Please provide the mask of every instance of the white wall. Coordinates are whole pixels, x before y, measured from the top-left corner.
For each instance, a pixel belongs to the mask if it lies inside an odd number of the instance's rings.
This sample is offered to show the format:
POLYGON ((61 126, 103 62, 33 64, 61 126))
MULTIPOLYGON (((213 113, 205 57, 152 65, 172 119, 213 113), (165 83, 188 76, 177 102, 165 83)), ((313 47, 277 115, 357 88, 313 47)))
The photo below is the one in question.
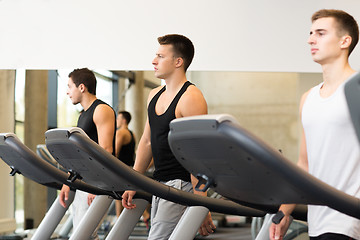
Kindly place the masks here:
MULTIPOLYGON (((360 21, 360 3, 356 0, 305 0, 301 1, 295 0, 184 0, 180 1, 162 0, 95 0, 0 0, 0 68, 5 69, 25 68, 30 69, 47 69, 85 67, 115 70, 152 70, 151 61, 157 48, 156 38, 167 33, 181 33, 192 39, 196 48, 196 56, 190 70, 215 71, 251 71, 284 72, 320 72, 319 66, 311 61, 309 49, 306 42, 309 32, 311 14, 321 8, 336 8, 346 10, 360 21)), ((356 48, 352 61, 354 68, 358 69, 360 65, 360 53, 356 48)))

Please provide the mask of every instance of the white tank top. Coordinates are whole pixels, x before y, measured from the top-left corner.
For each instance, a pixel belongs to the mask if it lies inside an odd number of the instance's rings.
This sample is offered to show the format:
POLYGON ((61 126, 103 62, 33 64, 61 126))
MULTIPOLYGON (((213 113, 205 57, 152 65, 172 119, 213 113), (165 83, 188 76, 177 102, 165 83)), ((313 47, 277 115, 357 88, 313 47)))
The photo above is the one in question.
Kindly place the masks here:
MULTIPOLYGON (((310 90, 302 110, 302 123, 304 127, 305 134, 309 168, 309 173, 330 185, 350 195, 360 198, 360 147, 351 120, 344 93, 344 82, 329 98, 323 98, 319 95, 322 83, 310 90)), ((310 205, 308 209, 308 213, 309 235, 315 237, 327 232, 343 234, 356 239, 360 239, 360 220, 346 215, 327 207, 310 205)))

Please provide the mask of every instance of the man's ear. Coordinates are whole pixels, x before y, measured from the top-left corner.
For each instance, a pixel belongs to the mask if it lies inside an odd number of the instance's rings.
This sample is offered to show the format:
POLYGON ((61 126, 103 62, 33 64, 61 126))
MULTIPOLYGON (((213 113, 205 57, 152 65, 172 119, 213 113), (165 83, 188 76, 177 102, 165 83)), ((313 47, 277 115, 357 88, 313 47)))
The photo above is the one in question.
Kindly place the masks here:
POLYGON ((175 64, 177 65, 174 65, 178 68, 182 66, 183 66, 184 62, 183 58, 180 57, 176 58, 175 62, 176 60, 175 64))
POLYGON ((341 42, 341 47, 342 49, 349 48, 351 44, 352 40, 352 37, 348 35, 346 35, 342 37, 341 42))
POLYGON ((82 83, 81 84, 80 83, 78 87, 82 94, 83 93, 84 93, 86 89, 85 85, 82 83))

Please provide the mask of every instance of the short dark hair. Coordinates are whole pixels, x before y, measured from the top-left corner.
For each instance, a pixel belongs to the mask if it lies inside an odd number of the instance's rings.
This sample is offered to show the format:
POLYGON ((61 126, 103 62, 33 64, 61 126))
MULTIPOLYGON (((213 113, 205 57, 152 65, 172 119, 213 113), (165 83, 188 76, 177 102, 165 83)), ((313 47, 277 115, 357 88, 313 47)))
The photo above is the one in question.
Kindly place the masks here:
POLYGON ((121 114, 125 119, 128 125, 130 123, 131 119, 132 118, 130 113, 126 111, 119 111, 118 114, 119 116, 121 114))
POLYGON ((85 86, 88 90, 88 92, 94 95, 96 95, 96 78, 93 72, 87 68, 82 68, 80 69, 75 69, 70 73, 69 73, 68 77, 72 79, 77 88, 80 84, 84 84, 85 86))
POLYGON ((334 18, 336 22, 338 25, 338 33, 342 35, 348 34, 352 37, 352 41, 349 47, 349 56, 357 44, 359 39, 359 30, 358 25, 355 19, 349 14, 344 11, 340 10, 332 9, 321 9, 313 14, 311 19, 312 21, 313 22, 321 18, 330 17, 334 18))
POLYGON ((176 57, 181 57, 184 61, 184 67, 185 73, 193 60, 195 49, 194 51, 194 46, 190 39, 182 35, 174 34, 169 34, 157 38, 160 45, 172 45, 175 56, 176 57))

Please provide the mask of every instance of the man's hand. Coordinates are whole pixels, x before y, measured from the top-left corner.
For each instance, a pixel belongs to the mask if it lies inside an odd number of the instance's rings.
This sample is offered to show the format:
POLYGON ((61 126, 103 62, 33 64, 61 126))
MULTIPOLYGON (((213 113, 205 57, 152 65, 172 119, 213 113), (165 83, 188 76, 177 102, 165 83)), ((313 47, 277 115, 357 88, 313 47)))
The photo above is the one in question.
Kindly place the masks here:
POLYGON ((272 223, 269 230, 270 240, 282 240, 288 229, 290 224, 290 217, 287 215, 285 215, 279 224, 272 223))
POLYGON ((209 212, 199 229, 199 231, 200 235, 204 236, 208 236, 210 234, 214 232, 215 231, 213 231, 216 227, 213 222, 211 217, 211 213, 209 212))
POLYGON ((64 202, 68 200, 69 193, 70 191, 70 187, 66 185, 63 185, 59 195, 59 201, 60 205, 64 207, 65 208, 67 207, 66 203, 64 202))
POLYGON ((96 196, 97 195, 91 194, 89 192, 87 199, 89 207, 90 206, 96 196))
POLYGON ((122 203, 123 207, 127 208, 128 209, 132 209, 136 208, 136 205, 132 203, 133 196, 135 195, 136 191, 132 191, 128 190, 129 191, 125 191, 122 196, 122 203))

